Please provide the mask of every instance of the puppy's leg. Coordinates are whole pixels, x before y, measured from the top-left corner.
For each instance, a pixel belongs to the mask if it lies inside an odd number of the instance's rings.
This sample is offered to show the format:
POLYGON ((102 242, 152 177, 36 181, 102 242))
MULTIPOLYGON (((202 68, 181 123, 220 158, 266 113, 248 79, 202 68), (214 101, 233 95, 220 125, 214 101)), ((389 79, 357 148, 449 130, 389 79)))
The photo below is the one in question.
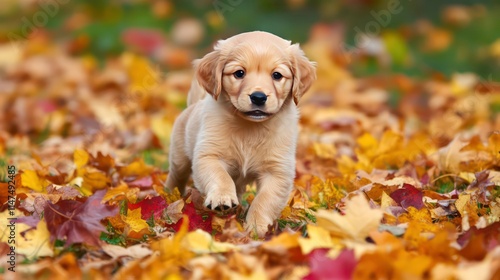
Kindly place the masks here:
POLYGON ((196 158, 193 162, 193 178, 195 185, 206 197, 204 205, 210 209, 220 211, 227 210, 238 205, 238 199, 236 193, 236 188, 233 180, 228 173, 225 165, 221 160, 214 156, 205 156, 196 158))
POLYGON ((247 231, 256 233, 260 237, 264 236, 268 229, 268 225, 272 225, 275 219, 277 219, 288 201, 293 185, 293 175, 289 174, 286 172, 272 172, 268 173, 262 174, 258 181, 258 192, 249 209, 246 219, 246 227, 247 231))
POLYGON ((166 187, 172 191, 176 186, 178 188, 181 194, 184 194, 185 186, 188 180, 191 173, 191 162, 187 156, 184 151, 184 139, 183 135, 184 131, 184 127, 182 122, 175 125, 172 134, 171 143, 169 153, 169 173, 167 178, 166 187))
POLYGON ((186 184, 188 180, 191 173, 191 163, 189 159, 184 155, 179 153, 183 152, 175 152, 171 150, 170 153, 173 154, 170 158, 170 162, 169 173, 167 178, 166 187, 172 191, 176 186, 178 188, 181 194, 184 194, 186 184))

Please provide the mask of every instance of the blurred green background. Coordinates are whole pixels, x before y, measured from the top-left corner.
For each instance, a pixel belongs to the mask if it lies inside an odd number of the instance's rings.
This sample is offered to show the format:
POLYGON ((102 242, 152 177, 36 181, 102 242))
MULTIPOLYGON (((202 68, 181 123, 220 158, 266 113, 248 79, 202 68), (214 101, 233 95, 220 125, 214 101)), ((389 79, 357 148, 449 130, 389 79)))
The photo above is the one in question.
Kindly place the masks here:
POLYGON ((248 0, 208 0, 192 1, 170 0, 145 1, 65 0, 1 0, 0 11, 0 42, 7 43, 14 41, 32 40, 42 35, 63 46, 69 52, 75 55, 91 55, 101 59, 118 54, 126 50, 137 52, 149 56, 167 69, 188 68, 190 60, 204 54, 215 40, 227 37, 243 31, 264 30, 294 41, 304 43, 312 39, 328 41, 333 59, 359 77, 383 73, 403 73, 413 76, 443 75, 447 77, 456 72, 474 72, 484 80, 498 81, 500 77, 500 1, 489 0, 479 1, 464 0, 460 1, 362 0, 349 1, 305 0, 252 1, 248 0), (368 34, 369 41, 363 41, 361 33, 368 34))

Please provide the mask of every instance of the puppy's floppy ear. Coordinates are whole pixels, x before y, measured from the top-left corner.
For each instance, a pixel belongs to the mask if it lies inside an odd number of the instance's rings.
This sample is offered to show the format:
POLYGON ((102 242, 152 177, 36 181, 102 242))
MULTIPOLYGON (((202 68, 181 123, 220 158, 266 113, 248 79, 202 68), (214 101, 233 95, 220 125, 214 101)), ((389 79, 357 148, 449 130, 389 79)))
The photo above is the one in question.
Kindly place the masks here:
POLYGON ((300 49, 299 44, 293 44, 288 48, 289 50, 290 60, 292 64, 291 70, 293 74, 293 79, 292 94, 295 105, 296 103, 297 105, 301 97, 310 87, 316 79, 316 69, 315 67, 316 63, 312 62, 305 56, 304 52, 300 49))
POLYGON ((222 60, 220 48, 222 41, 219 41, 214 50, 206 55, 201 59, 199 59, 194 62, 195 68, 195 74, 198 81, 203 88, 216 100, 220 94, 222 89, 222 74, 224 65, 224 61, 222 60))

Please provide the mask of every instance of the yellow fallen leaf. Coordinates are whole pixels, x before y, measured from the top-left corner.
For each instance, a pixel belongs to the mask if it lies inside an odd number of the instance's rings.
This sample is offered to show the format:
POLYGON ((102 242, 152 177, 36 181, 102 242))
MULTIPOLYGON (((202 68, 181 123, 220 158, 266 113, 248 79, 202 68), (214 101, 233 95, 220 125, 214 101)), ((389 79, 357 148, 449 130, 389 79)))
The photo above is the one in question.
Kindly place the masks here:
POLYGON ((395 132, 391 130, 387 130, 383 135, 377 148, 377 154, 379 155, 387 153, 392 152, 394 151, 396 147, 400 146, 403 142, 403 139, 402 135, 395 132))
MULTIPOLYGON (((25 236, 20 235, 17 239, 17 245, 16 249, 17 253, 25 255, 30 259, 34 258, 47 256, 52 257, 54 252, 50 240, 50 234, 47 228, 46 222, 43 220, 38 223, 36 228, 28 231, 23 235, 25 236)), ((24 224, 18 224, 19 226, 23 226, 30 227, 24 224)), ((22 232, 22 228, 18 227, 19 232, 22 232)))
POLYGON ((381 208, 384 209, 391 206, 397 206, 397 203, 388 195, 387 195, 385 191, 382 192, 381 203, 381 208))
POLYGON ((119 169, 119 173, 123 176, 125 177, 132 176, 143 177, 152 173, 153 169, 153 167, 149 166, 144 163, 143 159, 139 159, 129 164, 129 165, 119 169))
POLYGON ((88 166, 84 168, 83 181, 81 187, 81 191, 84 195, 89 196, 97 190, 103 189, 107 187, 110 182, 110 178, 103 172, 94 168, 88 166))
POLYGON ((469 202, 471 198, 470 194, 466 194, 462 193, 464 194, 460 194, 458 199, 455 201, 455 205, 461 216, 465 216, 466 206, 469 202))
MULTIPOLYGON (((16 253, 25 255, 30 258, 35 258, 45 256, 53 256, 53 250, 50 241, 50 234, 47 229, 46 222, 42 219, 34 230, 29 225, 22 223, 15 223, 15 239, 16 253), (22 235, 19 233, 26 232, 22 235)), ((10 211, 5 211, 0 213, 0 242, 4 242, 9 245, 9 240, 11 228, 9 226, 11 221, 7 218, 20 217, 25 216, 20 210, 15 209, 12 216, 10 211)))
POLYGON ((73 157, 76 168, 79 169, 87 164, 89 160, 89 155, 85 150, 77 149, 74 152, 73 157))
POLYGON ((458 174, 458 178, 459 177, 465 180, 465 181, 470 183, 474 181, 476 178, 475 174, 471 172, 461 172, 458 174))
POLYGON ((138 232, 149 228, 149 226, 146 221, 141 218, 141 208, 139 208, 132 210, 128 210, 127 216, 122 216, 123 221, 129 226, 131 231, 138 232))
POLYGON ((371 134, 367 132, 361 136, 357 139, 357 144, 359 145, 359 149, 356 149, 356 153, 359 154, 363 154, 370 158, 373 158, 376 154, 377 148, 379 145, 379 143, 375 137, 371 134))
POLYGON ((44 180, 40 179, 36 171, 32 170, 23 170, 21 176, 21 180, 22 186, 24 186, 33 190, 37 192, 45 192, 45 188, 46 186, 44 180))
POLYGON ((122 182, 116 187, 112 188, 108 189, 108 190, 104 196, 102 202, 106 202, 111 201, 116 202, 123 199, 123 196, 125 196, 129 202, 135 203, 137 199, 137 196, 139 192, 139 188, 132 188, 130 189, 126 183, 122 182))
MULTIPOLYGON (((9 211, 6 211, 0 212, 0 242, 3 242, 8 243, 8 239, 10 234, 10 227, 9 229, 10 222, 9 218, 14 218, 18 217, 23 216, 23 213, 17 209, 14 209, 13 212, 9 211)), ((18 225, 22 227, 22 224, 16 224, 16 232, 19 232, 20 228, 17 228, 18 225)), ((27 228, 23 229, 26 230, 27 228)))
POLYGON ((215 241, 210 234, 200 229, 196 229, 196 230, 187 234, 184 238, 181 244, 185 248, 195 253, 201 254, 206 253, 218 253, 230 251, 237 250, 236 246, 230 243, 220 242, 215 241))
POLYGON ((340 245, 334 243, 330 235, 329 231, 323 228, 309 224, 307 227, 308 234, 308 238, 298 238, 298 242, 304 255, 308 254, 315 249, 320 248, 333 248, 340 245))
POLYGON ((337 151, 334 145, 335 144, 317 143, 313 143, 312 148, 312 149, 316 155, 320 158, 325 159, 334 159, 337 153, 337 151))
POLYGON ((379 209, 372 209, 364 196, 359 195, 350 199, 346 204, 346 210, 344 216, 336 212, 325 210, 318 210, 316 217, 317 219, 317 225, 329 231, 336 236, 349 238, 360 241, 364 241, 371 231, 377 230, 383 215, 383 211, 379 209))

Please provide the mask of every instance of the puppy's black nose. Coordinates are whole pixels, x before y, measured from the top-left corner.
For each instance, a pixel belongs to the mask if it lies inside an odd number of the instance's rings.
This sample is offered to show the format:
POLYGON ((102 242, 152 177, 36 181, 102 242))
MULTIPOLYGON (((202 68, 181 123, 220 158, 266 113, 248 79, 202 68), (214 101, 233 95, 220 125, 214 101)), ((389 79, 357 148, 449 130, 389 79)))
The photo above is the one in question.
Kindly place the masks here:
POLYGON ((267 100, 267 98, 266 94, 262 92, 256 91, 251 94, 250 97, 252 103, 259 106, 264 105, 267 100))

